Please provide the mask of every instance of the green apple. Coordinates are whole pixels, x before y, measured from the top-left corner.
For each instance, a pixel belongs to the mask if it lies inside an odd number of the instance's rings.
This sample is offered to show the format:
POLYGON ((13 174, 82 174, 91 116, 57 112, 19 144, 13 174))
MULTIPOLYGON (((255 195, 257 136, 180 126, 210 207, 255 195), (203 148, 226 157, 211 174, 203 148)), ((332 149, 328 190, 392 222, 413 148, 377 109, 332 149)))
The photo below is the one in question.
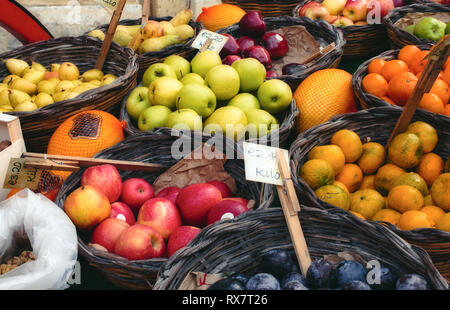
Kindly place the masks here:
POLYGON ((166 106, 172 110, 176 109, 176 98, 178 93, 184 85, 175 77, 162 77, 153 81, 148 88, 148 99, 152 105, 162 105, 166 106))
POLYGON ((211 134, 221 134, 236 141, 242 139, 245 135, 247 123, 247 118, 244 112, 240 109, 234 106, 225 106, 220 108, 213 112, 209 118, 204 122, 204 132, 211 134))
POLYGON ((183 77, 191 72, 191 66, 189 61, 182 57, 174 54, 169 56, 162 62, 170 66, 176 74, 178 80, 181 80, 183 77))
POLYGON ((240 79, 239 75, 235 69, 231 66, 222 64, 214 67, 208 71, 205 77, 205 81, 214 93, 218 100, 228 100, 232 98, 239 93, 240 87, 240 79))
POLYGON ((411 24, 413 25, 410 25, 403 29, 406 31, 412 34, 414 34, 415 26, 415 24, 411 24))
POLYGON ((289 85, 285 82, 281 80, 277 79, 272 79, 266 81, 259 87, 257 92, 257 96, 262 108, 270 113, 274 114, 282 112, 290 105, 293 97, 292 91, 289 85))
POLYGON ((132 119, 137 120, 142 111, 151 106, 148 96, 148 87, 140 86, 133 89, 130 94, 126 101, 126 109, 128 113, 132 119))
POLYGON ((171 128, 182 131, 183 130, 202 131, 202 118, 194 110, 190 109, 180 109, 172 112, 168 117, 165 126, 171 128))
POLYGON ((234 97, 229 101, 227 105, 232 106, 233 106, 240 108, 245 114, 247 110, 255 109, 260 109, 261 107, 259 102, 257 98, 253 95, 249 93, 240 93, 234 97))
POLYGON ((187 73, 181 80, 181 81, 184 85, 191 84, 198 84, 202 85, 207 86, 206 82, 205 81, 199 74, 195 73, 187 73))
POLYGON ((247 120, 247 132, 250 138, 258 138, 266 135, 271 131, 279 128, 279 123, 277 119, 273 115, 266 111, 261 109, 251 109, 246 112, 247 120))
POLYGON ((154 63, 147 68, 143 75, 142 84, 143 86, 148 87, 155 80, 161 77, 170 77, 177 78, 177 76, 173 69, 167 64, 161 63, 154 63))
POLYGON ((232 63, 232 67, 238 72, 240 79, 240 92, 251 92, 257 90, 260 85, 265 81, 266 75, 266 70, 264 66, 259 61, 254 58, 245 58, 237 60, 232 63))
POLYGON ((197 73, 198 74, 204 79, 206 75, 209 70, 214 67, 222 64, 222 61, 220 56, 219 53, 215 52, 215 51, 206 50, 201 52, 197 53, 191 61, 191 68, 193 73, 197 73))
POLYGON ((450 34, 450 23, 449 21, 446 25, 445 34, 450 34))
POLYGON ((445 24, 433 17, 427 16, 429 17, 425 17, 418 21, 414 29, 414 34, 420 38, 427 39, 435 41, 439 41, 445 34, 445 24))
POLYGON ((169 115, 173 112, 168 107, 160 105, 154 105, 147 108, 143 110, 139 116, 138 121, 138 128, 143 131, 150 131, 156 128, 160 127, 164 127, 169 115))
POLYGON ((189 84, 183 86, 176 96, 176 105, 177 109, 191 109, 195 111, 199 115, 203 118, 210 116, 216 108, 217 103, 215 94, 211 89, 206 86, 198 84, 189 84))

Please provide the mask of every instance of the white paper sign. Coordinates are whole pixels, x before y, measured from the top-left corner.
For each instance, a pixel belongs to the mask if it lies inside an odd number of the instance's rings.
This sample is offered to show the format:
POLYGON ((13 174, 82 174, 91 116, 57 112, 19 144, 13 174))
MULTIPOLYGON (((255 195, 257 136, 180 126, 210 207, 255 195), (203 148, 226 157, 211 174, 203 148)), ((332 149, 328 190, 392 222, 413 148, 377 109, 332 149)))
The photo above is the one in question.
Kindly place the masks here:
MULTIPOLYGON (((246 179, 252 181, 277 185, 283 185, 283 183, 278 166, 277 155, 280 149, 278 148, 263 145, 244 142, 243 145, 244 154, 245 174, 246 179)), ((289 163, 289 159, 288 150, 282 149, 284 155, 287 163, 289 163)))
POLYGON ((228 37, 219 34, 208 30, 203 29, 199 33, 191 45, 191 47, 198 49, 201 49, 205 42, 211 37, 212 41, 208 49, 209 50, 215 51, 219 53, 221 51, 228 39, 228 37))
POLYGON ((115 10, 117 8, 119 1, 120 0, 94 0, 98 3, 105 7, 115 10))

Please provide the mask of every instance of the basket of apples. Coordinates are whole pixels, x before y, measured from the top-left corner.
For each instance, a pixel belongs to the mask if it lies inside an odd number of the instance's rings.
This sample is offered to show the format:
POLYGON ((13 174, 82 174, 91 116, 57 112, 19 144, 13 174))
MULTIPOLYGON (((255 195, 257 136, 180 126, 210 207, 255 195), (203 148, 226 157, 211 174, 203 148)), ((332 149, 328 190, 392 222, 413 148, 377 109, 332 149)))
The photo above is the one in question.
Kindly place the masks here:
POLYGON ((283 213, 280 209, 272 208, 245 213, 232 220, 228 220, 203 229, 189 245, 178 252, 160 267, 154 290, 314 290, 322 289, 331 290, 444 290, 448 289, 448 283, 432 265, 429 257, 423 249, 409 244, 382 225, 368 222, 361 223, 339 211, 331 212, 303 206, 299 215, 311 259, 311 263, 304 275, 300 271, 283 213))
POLYGON ((450 33, 450 6, 441 4, 434 2, 427 2, 419 4, 413 4, 397 8, 391 11, 385 18, 383 22, 386 26, 390 45, 392 49, 399 49, 406 45, 434 45, 446 35, 450 33))
POLYGON ((332 25, 343 29, 346 42, 344 49, 344 57, 355 57, 362 58, 378 54, 388 48, 386 28, 382 21, 386 14, 397 6, 403 6, 404 2, 395 0, 331 0, 317 1, 305 0, 300 2, 293 11, 293 16, 305 16, 314 20, 319 19, 325 20, 332 25))
POLYGON ((118 170, 115 166, 108 164, 97 165, 74 173, 65 181, 56 199, 56 204, 63 209, 77 228, 79 252, 90 264, 100 270, 104 276, 117 286, 132 289, 152 289, 159 268, 168 258, 191 241, 201 230, 218 222, 258 208, 267 208, 273 199, 273 194, 261 195, 261 184, 247 181, 244 175, 244 163, 234 142, 227 138, 226 145, 213 144, 196 132, 189 135, 174 135, 169 139, 156 135, 141 135, 131 136, 116 145, 97 154, 95 158, 132 161, 156 164, 163 168, 157 171, 118 170), (203 153, 193 153, 200 148, 203 153), (192 154, 192 159, 185 157, 192 154))
POLYGON ((267 78, 275 78, 284 81, 290 85, 293 90, 308 76, 312 73, 319 70, 338 66, 342 57, 345 41, 341 31, 322 21, 314 21, 304 18, 297 18, 289 16, 265 17, 257 11, 248 11, 238 23, 216 31, 229 38, 220 53, 224 63, 231 64, 235 61, 244 58, 254 58, 260 61, 265 66, 267 73, 267 78), (333 46, 331 50, 321 53, 326 48, 333 46))
POLYGON ((102 43, 92 38, 85 36, 79 37, 64 37, 33 43, 2 54, 0 56, 3 61, 0 65, 0 78, 3 82, 0 86, 0 112, 19 116, 23 135, 28 151, 45 153, 51 136, 60 124, 66 119, 82 110, 102 110, 118 116, 122 99, 136 84, 138 68, 137 56, 131 50, 123 48, 117 45, 113 45, 102 69, 95 69, 97 57, 101 49, 102 43))
POLYGON ((261 13, 265 17, 275 17, 289 15, 294 7, 298 4, 298 0, 258 0, 254 1, 242 0, 224 0, 221 2, 238 6, 245 11, 257 11, 261 13))

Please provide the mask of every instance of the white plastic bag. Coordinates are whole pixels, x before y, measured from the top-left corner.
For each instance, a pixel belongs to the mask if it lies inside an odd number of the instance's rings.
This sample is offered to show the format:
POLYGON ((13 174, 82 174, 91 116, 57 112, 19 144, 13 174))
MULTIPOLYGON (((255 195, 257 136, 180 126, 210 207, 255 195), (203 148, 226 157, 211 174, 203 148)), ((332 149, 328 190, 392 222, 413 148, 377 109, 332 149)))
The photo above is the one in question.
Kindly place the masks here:
POLYGON ((16 241, 23 239, 28 239, 32 247, 33 253, 36 259, 23 264, 0 276, 0 290, 53 290, 64 289, 68 287, 67 281, 73 272, 78 253, 78 248, 76 228, 63 210, 43 195, 34 193, 28 189, 24 189, 12 197, 0 203, 0 258, 9 258, 15 249, 16 241))

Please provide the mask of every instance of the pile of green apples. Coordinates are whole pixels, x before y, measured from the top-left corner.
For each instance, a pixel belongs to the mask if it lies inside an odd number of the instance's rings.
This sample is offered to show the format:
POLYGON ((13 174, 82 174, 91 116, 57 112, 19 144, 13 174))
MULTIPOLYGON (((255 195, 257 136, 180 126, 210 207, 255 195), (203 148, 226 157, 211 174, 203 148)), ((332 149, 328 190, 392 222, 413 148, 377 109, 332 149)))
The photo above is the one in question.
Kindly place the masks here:
POLYGON ((100 69, 92 69, 87 71, 80 75, 78 67, 74 64, 70 62, 56 63, 51 64, 49 69, 37 62, 33 61, 30 64, 23 60, 14 58, 11 58, 4 61, 6 67, 10 74, 3 79, 0 85, 0 113, 7 112, 31 112, 57 102, 74 98, 86 91, 106 85, 111 83, 118 78, 112 74, 104 74, 100 69))
POLYGON ((450 22, 446 23, 436 18, 431 16, 427 16, 420 19, 417 23, 407 26, 404 30, 422 39, 426 39, 430 40, 437 41, 441 40, 445 35, 450 34, 450 22))
POLYGON ((150 65, 144 73, 141 84, 133 89, 126 100, 126 111, 130 117, 141 131, 150 131, 156 128, 163 127, 181 130, 202 131, 210 134, 219 133, 236 140, 244 138, 256 138, 264 136, 279 127, 279 120, 291 103, 293 96, 290 86, 282 80, 276 79, 266 79, 266 70, 263 64, 254 58, 246 58, 237 60, 230 65, 223 64, 219 53, 209 50, 197 52, 191 61, 177 55, 168 56, 164 61, 150 65))

